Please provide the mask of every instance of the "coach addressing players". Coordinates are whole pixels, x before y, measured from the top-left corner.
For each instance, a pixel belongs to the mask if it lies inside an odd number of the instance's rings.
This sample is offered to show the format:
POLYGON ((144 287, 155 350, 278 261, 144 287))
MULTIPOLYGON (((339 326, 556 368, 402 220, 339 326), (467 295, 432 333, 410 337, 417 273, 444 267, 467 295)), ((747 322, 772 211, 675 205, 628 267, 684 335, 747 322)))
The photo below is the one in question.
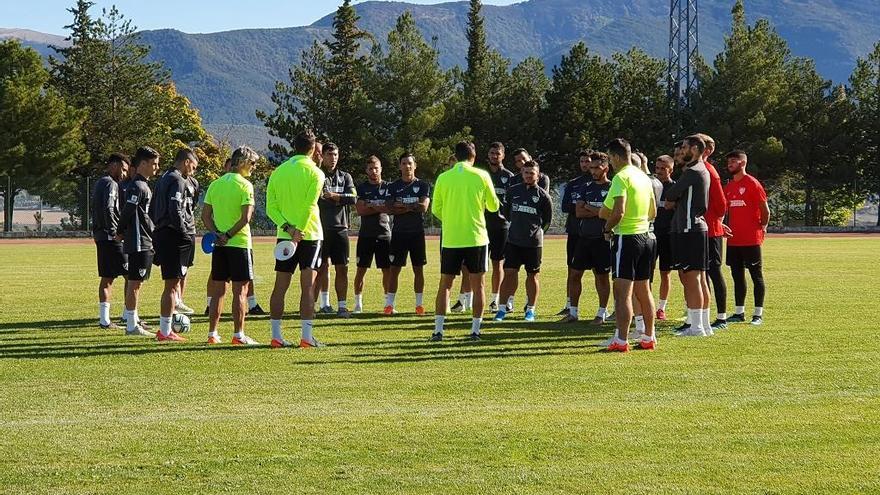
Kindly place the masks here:
POLYGON ((476 154, 473 144, 460 141, 455 148, 455 158, 460 161, 439 176, 434 191, 433 213, 442 223, 441 258, 441 276, 436 301, 435 329, 431 341, 442 341, 450 289, 456 276, 461 270, 463 263, 467 267, 474 297, 471 340, 479 340, 484 304, 484 275, 488 268, 488 248, 489 240, 484 211, 497 212, 500 204, 488 172, 473 166, 476 154))
POLYGON ((654 303, 649 284, 652 274, 656 245, 654 235, 649 233, 650 223, 656 216, 656 207, 652 183, 646 174, 632 165, 630 160, 631 146, 626 140, 619 138, 609 142, 608 152, 611 163, 616 172, 600 213, 600 217, 606 219, 604 234, 612 240, 613 263, 612 268, 617 330, 608 347, 609 351, 629 352, 628 333, 633 314, 632 295, 636 297, 643 312, 646 328, 637 345, 643 349, 655 349, 654 322, 654 303))

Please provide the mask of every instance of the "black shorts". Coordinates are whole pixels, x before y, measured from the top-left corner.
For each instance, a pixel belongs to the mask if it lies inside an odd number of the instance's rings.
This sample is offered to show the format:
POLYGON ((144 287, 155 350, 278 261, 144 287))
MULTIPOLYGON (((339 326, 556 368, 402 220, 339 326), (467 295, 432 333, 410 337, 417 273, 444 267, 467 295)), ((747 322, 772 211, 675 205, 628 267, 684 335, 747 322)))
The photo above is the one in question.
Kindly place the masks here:
POLYGON ((357 267, 364 268, 370 268, 375 255, 376 268, 385 269, 390 267, 390 260, 389 260, 391 241, 390 239, 382 239, 374 237, 359 237, 357 241, 356 252, 356 261, 357 267))
POLYGON ((572 267, 574 262, 574 257, 577 250, 577 243, 578 245, 579 236, 576 234, 569 233, 567 237, 566 246, 566 262, 568 267, 572 267))
POLYGON ((186 255, 186 266, 191 267, 194 265, 194 261, 196 252, 196 236, 193 234, 187 234, 190 239, 190 247, 186 255))
POLYGON ((673 260, 671 244, 671 238, 670 234, 656 235, 657 249, 657 254, 659 261, 659 270, 663 272, 670 271, 672 270, 674 265, 673 260))
POLYGON ((220 281, 245 282, 253 280, 253 259, 252 250, 244 248, 221 246, 217 246, 212 253, 211 272, 211 279, 215 281, 220 281))
POLYGON ((321 249, 321 257, 324 262, 329 259, 332 265, 349 265, 350 244, 349 243, 348 230, 336 230, 334 231, 324 231, 324 238, 321 249))
POLYGON ((153 263, 153 251, 139 251, 141 252, 128 253, 128 281, 144 281, 150 279, 151 270, 153 263))
POLYGON ((488 245, 484 246, 459 248, 441 248, 441 274, 448 275, 460 275, 463 264, 471 274, 476 274, 485 273, 488 269, 488 245))
MULTIPOLYGON (((321 265, 322 261, 320 256, 322 241, 318 240, 309 241, 303 240, 297 246, 296 250, 290 259, 283 261, 275 260, 275 272, 294 273, 298 265, 301 270, 308 269, 317 270, 321 265)), ((285 239, 277 239, 276 244, 285 241, 285 239)))
POLYGON ((489 244, 489 258, 494 261, 499 261, 505 259, 505 251, 507 243, 508 229, 497 229, 493 230, 488 230, 489 244))
POLYGON ((673 259, 673 269, 684 271, 698 270, 703 271, 708 271, 708 238, 706 232, 690 232, 686 233, 671 233, 671 243, 673 259))
POLYGON ((722 265, 723 237, 710 237, 708 240, 708 266, 720 267, 722 265))
POLYGON ((505 270, 509 269, 518 270, 523 265, 527 273, 536 273, 540 272, 542 257, 542 247, 526 247, 514 245, 508 243, 506 249, 504 265, 505 270))
POLYGON ((97 253, 97 264, 99 277, 104 278, 114 278, 127 275, 127 269, 128 265, 127 256, 123 251, 123 246, 121 242, 111 241, 95 241, 97 253))
POLYGON ((762 265, 762 252, 760 244, 752 246, 727 246, 726 264, 732 268, 748 268, 762 265))
POLYGON ((613 263, 612 272, 614 278, 636 281, 649 280, 653 278, 654 259, 656 248, 656 240, 653 234, 647 234, 621 235, 614 235, 612 239, 613 263))
POLYGON ((609 273, 611 270, 612 259, 611 252, 611 244, 603 238, 587 238, 581 237, 578 241, 573 260, 570 266, 573 269, 582 271, 587 270, 592 270, 596 273, 609 273))
POLYGON ((163 228, 155 231, 153 241, 154 245, 156 262, 161 268, 162 280, 181 279, 185 277, 188 270, 191 250, 194 254, 194 249, 193 238, 176 230, 169 228, 163 228))
POLYGON ((408 253, 413 266, 423 266, 427 264, 426 253, 426 245, 424 232, 400 232, 393 233, 390 246, 390 265, 396 267, 405 267, 408 253))

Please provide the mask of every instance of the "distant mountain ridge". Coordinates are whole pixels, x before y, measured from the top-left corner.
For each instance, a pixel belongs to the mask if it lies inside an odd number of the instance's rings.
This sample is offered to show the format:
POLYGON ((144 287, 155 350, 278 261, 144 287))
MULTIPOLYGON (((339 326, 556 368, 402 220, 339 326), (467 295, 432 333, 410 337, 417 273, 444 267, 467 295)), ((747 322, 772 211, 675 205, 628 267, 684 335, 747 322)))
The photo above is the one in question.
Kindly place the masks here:
MULTIPOLYGON (((199 109, 206 124, 259 124, 254 114, 255 109, 271 110, 270 96, 276 80, 287 80, 290 65, 298 62, 301 51, 315 40, 327 38, 332 33, 332 13, 309 26, 274 29, 249 29, 207 34, 188 34, 173 30, 144 31, 141 38, 153 48, 151 58, 164 62, 181 92, 187 95, 199 109)), ((591 49, 605 56, 637 46, 656 57, 665 58, 668 44, 668 2, 660 0, 532 0, 507 6, 483 6, 488 43, 515 63, 529 56, 538 56, 551 68, 577 41, 585 41, 591 49)), ((853 68, 856 57, 866 55, 880 36, 880 23, 870 21, 880 19, 880 0, 746 0, 746 11, 750 23, 759 17, 768 18, 789 43, 795 55, 814 58, 822 75, 838 82, 845 82, 853 68)), ((398 16, 409 9, 427 40, 434 38, 444 66, 463 65, 467 49, 465 34, 468 3, 463 1, 429 5, 418 5, 401 2, 369 1, 355 5, 361 27, 371 32, 383 45, 398 16)), ((700 4, 701 53, 710 61, 723 45, 723 36, 729 29, 732 0, 703 0, 700 4)), ((46 45, 64 38, 25 30, 0 29, 0 38, 15 37, 47 54, 46 45)))

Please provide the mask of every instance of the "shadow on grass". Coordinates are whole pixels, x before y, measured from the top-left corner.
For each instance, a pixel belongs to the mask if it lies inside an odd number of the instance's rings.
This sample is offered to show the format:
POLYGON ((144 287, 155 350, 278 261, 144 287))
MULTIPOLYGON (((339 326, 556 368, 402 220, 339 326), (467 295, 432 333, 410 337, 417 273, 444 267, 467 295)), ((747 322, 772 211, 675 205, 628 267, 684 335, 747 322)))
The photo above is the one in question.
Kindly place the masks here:
POLYGON ((230 351, 243 352, 268 349, 268 346, 260 346, 250 347, 225 345, 221 346, 195 345, 168 343, 156 343, 152 341, 146 340, 138 343, 62 345, 45 345, 38 348, 18 349, 10 349, 0 348, 0 360, 9 359, 40 359, 77 358, 116 355, 126 355, 133 356, 168 353, 187 352, 226 352, 230 351))
MULTIPOLYGON (((565 325, 554 322, 526 322, 519 320, 508 320, 502 323, 486 321, 483 326, 482 341, 473 342, 467 339, 471 326, 469 318, 457 316, 446 322, 446 334, 443 342, 428 342, 434 327, 429 317, 408 316, 381 319, 381 325, 363 329, 363 318, 342 319, 322 318, 316 330, 320 333, 321 327, 337 329, 346 334, 362 336, 368 331, 378 336, 373 340, 360 339, 338 343, 329 342, 330 349, 340 349, 341 353, 325 354, 315 353, 291 355, 293 365, 407 363, 437 360, 530 357, 554 355, 590 354, 602 351, 595 343, 612 335, 614 325, 593 326, 586 323, 565 325), (381 339, 390 331, 405 331, 409 338, 381 339), (307 360, 299 359, 309 355, 307 360)), ((155 354, 188 352, 266 351, 269 346, 235 347, 229 345, 209 346, 192 340, 184 344, 158 344, 150 340, 136 340, 104 342, 105 337, 117 339, 121 336, 115 332, 90 333, 85 341, 52 341, 32 332, 27 339, 17 341, 17 337, 0 340, 0 359, 29 359, 74 358, 115 355, 137 356, 155 354)), ((94 319, 36 322, 43 329, 87 328, 94 326, 94 319)), ((664 334, 672 325, 668 323, 657 328, 664 334)))

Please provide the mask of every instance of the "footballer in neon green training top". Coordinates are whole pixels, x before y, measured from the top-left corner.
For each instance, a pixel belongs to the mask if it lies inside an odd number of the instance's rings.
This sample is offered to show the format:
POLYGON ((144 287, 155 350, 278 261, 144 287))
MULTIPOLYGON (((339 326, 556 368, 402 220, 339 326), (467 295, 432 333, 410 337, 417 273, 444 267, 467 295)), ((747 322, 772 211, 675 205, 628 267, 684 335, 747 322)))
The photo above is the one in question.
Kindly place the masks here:
POLYGON ((476 155, 473 143, 459 142, 455 149, 456 164, 438 177, 433 196, 433 213, 442 223, 441 262, 441 277, 436 300, 435 328, 431 341, 442 341, 450 289, 463 264, 467 268, 473 294, 473 315, 470 340, 479 340, 484 304, 484 275, 488 268, 488 248, 489 240, 486 227, 484 211, 497 212, 500 205, 489 173, 473 166, 476 155))

